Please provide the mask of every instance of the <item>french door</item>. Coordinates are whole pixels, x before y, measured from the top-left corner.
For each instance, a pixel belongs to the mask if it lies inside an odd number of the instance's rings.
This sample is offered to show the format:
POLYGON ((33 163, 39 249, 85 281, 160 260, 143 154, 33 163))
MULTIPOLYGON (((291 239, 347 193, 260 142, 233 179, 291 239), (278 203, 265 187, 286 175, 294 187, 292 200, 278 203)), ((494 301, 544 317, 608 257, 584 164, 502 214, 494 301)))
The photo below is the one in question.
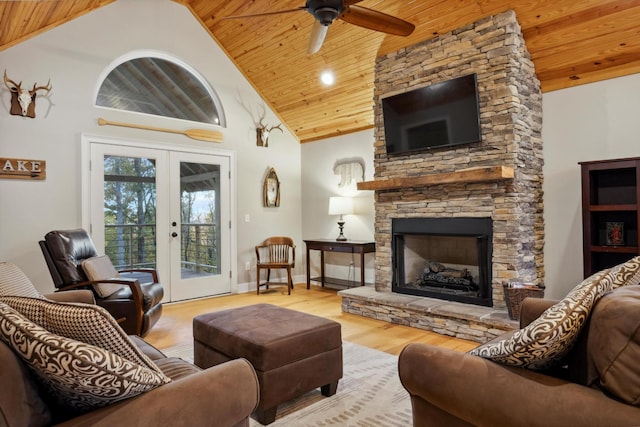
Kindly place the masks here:
POLYGON ((103 143, 90 142, 91 167, 90 176, 90 209, 91 233, 97 248, 103 248, 116 267, 155 267, 158 271, 168 300, 173 301, 229 293, 231 286, 230 176, 230 158, 226 156, 103 143))
POLYGON ((224 157, 191 153, 171 152, 170 157, 170 185, 171 215, 170 246, 172 295, 175 300, 193 298, 230 292, 230 218, 229 201, 230 197, 229 170, 229 159, 224 157))

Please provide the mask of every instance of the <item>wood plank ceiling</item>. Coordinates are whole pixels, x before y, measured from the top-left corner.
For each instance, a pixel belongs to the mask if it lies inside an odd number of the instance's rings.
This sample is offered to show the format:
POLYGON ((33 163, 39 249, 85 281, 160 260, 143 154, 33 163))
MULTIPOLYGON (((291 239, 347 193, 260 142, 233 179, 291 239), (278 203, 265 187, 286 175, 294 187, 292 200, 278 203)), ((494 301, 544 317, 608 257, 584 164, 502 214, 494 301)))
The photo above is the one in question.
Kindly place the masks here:
MULTIPOLYGON (((366 129, 373 126, 374 65, 376 57, 437 36, 488 16, 510 9, 515 10, 544 92, 640 72, 640 0, 538 0, 534 1, 478 0, 363 0, 359 5, 405 19, 417 26, 410 37, 389 36, 339 21, 332 23, 322 49, 316 55, 307 55, 306 49, 313 22, 312 16, 304 11, 245 19, 223 20, 227 16, 261 13, 296 8, 304 5, 304 0, 173 0, 188 8, 195 17, 221 46, 290 130, 303 142, 307 142, 366 129), (336 84, 327 88, 318 79, 323 70, 332 70, 336 77, 336 84)), ((116 0, 0 1, 0 51, 42 32, 116 0)))

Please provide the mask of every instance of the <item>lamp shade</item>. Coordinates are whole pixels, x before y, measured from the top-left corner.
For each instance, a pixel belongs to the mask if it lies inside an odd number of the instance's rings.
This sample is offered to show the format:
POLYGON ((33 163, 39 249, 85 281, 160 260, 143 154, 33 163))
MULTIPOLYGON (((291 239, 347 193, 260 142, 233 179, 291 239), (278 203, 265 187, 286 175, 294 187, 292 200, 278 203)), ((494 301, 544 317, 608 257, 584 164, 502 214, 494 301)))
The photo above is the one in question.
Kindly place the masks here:
POLYGON ((329 215, 338 215, 351 214, 354 212, 353 199, 349 197, 330 197, 329 202, 329 215))

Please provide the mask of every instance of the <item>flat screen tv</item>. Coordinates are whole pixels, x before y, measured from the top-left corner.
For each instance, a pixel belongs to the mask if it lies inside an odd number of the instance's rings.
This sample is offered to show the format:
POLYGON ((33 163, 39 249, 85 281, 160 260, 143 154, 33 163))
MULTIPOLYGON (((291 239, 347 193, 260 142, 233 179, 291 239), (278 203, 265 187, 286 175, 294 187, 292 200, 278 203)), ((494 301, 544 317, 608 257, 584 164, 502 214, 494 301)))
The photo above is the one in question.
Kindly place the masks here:
POLYGON ((476 73, 391 96, 382 98, 382 104, 387 154, 400 153, 481 142, 481 135, 476 73))

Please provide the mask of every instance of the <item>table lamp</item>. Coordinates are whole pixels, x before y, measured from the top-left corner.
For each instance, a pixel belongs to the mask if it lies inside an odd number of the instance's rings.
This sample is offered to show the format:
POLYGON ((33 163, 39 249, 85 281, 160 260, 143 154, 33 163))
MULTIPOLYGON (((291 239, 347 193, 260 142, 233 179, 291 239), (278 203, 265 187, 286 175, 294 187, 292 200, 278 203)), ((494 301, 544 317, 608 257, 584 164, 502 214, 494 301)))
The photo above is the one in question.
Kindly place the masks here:
POLYGON ((336 239, 336 241, 345 241, 348 239, 343 235, 343 230, 345 222, 342 215, 351 214, 354 212, 353 203, 353 199, 349 197, 330 197, 329 204, 329 215, 340 215, 339 219, 337 222, 340 231, 339 235, 336 239))

